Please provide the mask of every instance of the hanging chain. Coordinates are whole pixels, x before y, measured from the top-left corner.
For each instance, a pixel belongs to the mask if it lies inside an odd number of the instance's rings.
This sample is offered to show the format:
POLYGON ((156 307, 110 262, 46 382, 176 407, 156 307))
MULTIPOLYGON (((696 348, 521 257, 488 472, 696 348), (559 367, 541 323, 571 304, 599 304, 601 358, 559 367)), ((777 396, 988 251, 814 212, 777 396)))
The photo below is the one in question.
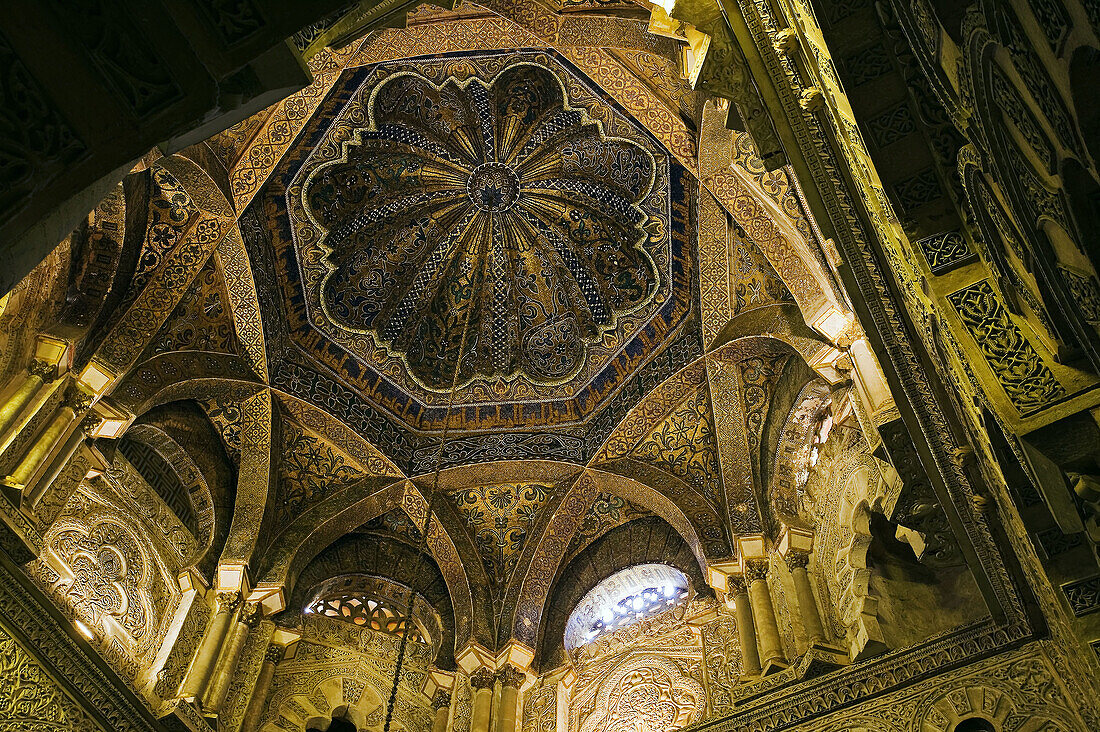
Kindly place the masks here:
POLYGON ((420 578, 420 572, 424 565, 423 559, 426 549, 428 532, 439 492, 439 481, 443 456, 448 436, 461 365, 465 350, 472 311, 464 321, 443 427, 437 450, 433 477, 426 514, 421 529, 418 544, 417 562, 409 588, 405 616, 405 629, 401 637, 383 730, 389 732, 396 704, 396 699, 404 664, 413 616, 414 603, 420 578))

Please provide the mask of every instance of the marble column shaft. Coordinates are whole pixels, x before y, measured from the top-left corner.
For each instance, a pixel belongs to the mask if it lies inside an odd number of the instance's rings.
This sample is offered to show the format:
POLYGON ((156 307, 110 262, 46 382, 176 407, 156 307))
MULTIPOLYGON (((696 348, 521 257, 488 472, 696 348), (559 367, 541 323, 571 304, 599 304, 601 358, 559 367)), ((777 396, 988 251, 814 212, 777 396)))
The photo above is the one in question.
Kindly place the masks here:
POLYGON ((285 650, 283 646, 272 644, 267 649, 248 704, 243 719, 240 732, 254 732, 259 728, 261 716, 267 701, 268 695, 277 665, 282 659, 285 650))
POLYGON ((525 674, 515 666, 508 664, 497 673, 497 680, 501 683, 501 688, 497 719, 494 726, 495 732, 518 732, 519 722, 519 691, 526 679, 525 674))
POLYGON ((217 596, 217 608, 214 616, 210 622, 200 644, 189 672, 181 689, 180 697, 201 699, 212 678, 214 667, 221 653, 223 644, 232 622, 241 603, 241 594, 237 592, 220 592, 217 596))
POLYGON ((766 580, 768 565, 765 560, 750 560, 744 574, 748 582, 748 592, 759 643, 761 663, 765 669, 771 664, 786 665, 787 661, 782 646, 782 639, 779 631, 769 587, 766 580))
POLYGON ((92 397, 74 385, 69 385, 63 401, 47 427, 37 436, 5 482, 21 488, 26 485, 38 469, 52 454, 76 419, 78 413, 83 413, 91 405, 92 397))
POLYGON ((0 437, 8 430, 18 417, 39 392, 41 388, 56 372, 56 368, 42 361, 35 360, 31 363, 25 376, 18 375, 13 379, 22 379, 16 389, 6 401, 0 405, 0 437))
POLYGON ((809 559, 809 555, 803 552, 790 552, 785 559, 791 572, 800 614, 808 640, 811 645, 816 642, 821 643, 825 642, 826 636, 813 590, 810 582, 807 568, 809 559))
POLYGON ((743 673, 748 676, 755 676, 761 674, 761 668, 754 619, 746 584, 743 578, 730 578, 730 587, 734 600, 736 621, 742 660, 743 673))
POLYGON ((259 607, 257 603, 246 603, 238 615, 227 640, 204 698, 203 708, 207 711, 218 712, 223 704, 249 633, 259 620, 259 607))
POLYGON ((491 714, 495 676, 492 671, 486 668, 482 668, 471 675, 470 680, 473 693, 470 732, 489 732, 490 728, 491 714))
POLYGON ((451 695, 449 692, 440 689, 435 692, 432 701, 432 705, 434 713, 432 728, 432 732, 447 732, 450 711, 451 695))

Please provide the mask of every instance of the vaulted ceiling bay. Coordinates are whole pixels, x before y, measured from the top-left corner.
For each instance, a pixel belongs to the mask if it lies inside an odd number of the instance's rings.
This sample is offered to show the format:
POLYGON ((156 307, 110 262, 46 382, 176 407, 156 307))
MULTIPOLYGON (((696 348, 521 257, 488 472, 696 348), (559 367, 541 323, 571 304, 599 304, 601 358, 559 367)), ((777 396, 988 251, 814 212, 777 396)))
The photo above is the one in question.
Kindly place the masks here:
MULTIPOLYGON (((0 302, 0 458, 5 565, 72 649, 101 666, 111 702, 98 711, 59 659, 37 648, 0 595, 0 669, 30 669, 51 729, 111 729, 115 706, 133 712, 117 729, 576 732, 699 729, 1087 730, 1092 586, 1052 556, 1091 551, 1097 479, 1088 447, 1065 447, 1053 433, 1071 421, 1087 441, 1092 323, 1069 313, 1056 267, 1096 283, 1087 255, 1062 228, 1051 237, 1060 265, 1021 252, 1019 224, 997 207, 978 217, 944 213, 964 194, 1002 196, 974 170, 978 155, 959 153, 950 195, 935 194, 936 175, 899 183, 897 167, 937 156, 955 139, 942 128, 925 151, 899 111, 867 121, 852 111, 875 106, 864 84, 893 95, 895 62, 931 77, 938 99, 962 82, 901 51, 904 39, 941 22, 932 3, 842 3, 601 0, 491 0, 442 6, 361 2, 318 17, 289 42, 310 81, 231 125, 145 154, 55 251, 0 302), (881 24, 894 49, 882 64, 849 53, 839 71, 830 48, 854 49, 881 24), (981 221, 1011 241, 1006 252, 964 227, 981 221), (1053 542, 1052 526, 1081 543, 1053 542)), ((201 4, 231 24, 279 2, 201 4)), ((1014 129, 1032 139, 1040 127, 1015 108, 1014 129)), ((979 38, 983 2, 962 23, 979 38)))

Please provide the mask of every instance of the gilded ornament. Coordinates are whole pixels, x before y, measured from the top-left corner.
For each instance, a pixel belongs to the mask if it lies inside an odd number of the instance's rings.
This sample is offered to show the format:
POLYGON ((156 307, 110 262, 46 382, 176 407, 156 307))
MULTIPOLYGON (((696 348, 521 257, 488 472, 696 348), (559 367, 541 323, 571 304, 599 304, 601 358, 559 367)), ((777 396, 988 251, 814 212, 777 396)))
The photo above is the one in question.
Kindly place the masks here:
POLYGON ((218 592, 216 596, 217 610, 218 614, 226 614, 231 613, 237 609, 241 604, 243 599, 242 594, 237 590, 232 592, 218 592))
POLYGON ((52 364, 40 359, 32 359, 28 367, 29 374, 40 377, 45 383, 49 383, 56 379, 58 375, 57 364, 52 364))
POLYGON ((495 673, 490 669, 482 667, 470 675, 470 686, 476 690, 492 689, 496 679, 495 673))
POLYGON ((750 583, 766 580, 769 568, 768 560, 756 559, 745 561, 744 578, 750 583))
POLYGON ((789 569, 792 570, 799 568, 805 569, 809 566, 810 554, 807 552, 793 550, 789 550, 783 558, 789 569))
POLYGON ((499 680, 502 686, 511 688, 518 689, 526 682, 527 678, 525 673, 520 669, 512 664, 506 664, 497 672, 496 679, 499 680))

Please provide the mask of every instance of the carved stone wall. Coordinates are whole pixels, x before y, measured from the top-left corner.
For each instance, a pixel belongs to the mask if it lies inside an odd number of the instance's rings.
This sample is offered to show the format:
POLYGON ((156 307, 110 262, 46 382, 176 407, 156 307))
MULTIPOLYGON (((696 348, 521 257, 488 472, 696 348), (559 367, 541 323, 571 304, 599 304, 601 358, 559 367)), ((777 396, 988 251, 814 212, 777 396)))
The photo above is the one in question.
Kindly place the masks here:
POLYGON ((138 689, 150 682, 155 659, 182 597, 175 576, 183 567, 184 558, 193 554, 195 540, 124 458, 118 456, 104 478, 80 485, 44 536, 45 552, 28 567, 28 572, 55 601, 58 607, 85 626, 115 669, 138 689))
MULTIPOLYGON (((301 631, 304 637, 296 644, 293 655, 278 664, 259 729, 265 732, 304 729, 306 722, 331 719, 336 708, 346 708, 348 717, 361 729, 381 728, 391 687, 399 639, 394 636, 323 617, 304 617, 301 631)), ((391 730, 419 731, 430 729, 433 713, 429 699, 421 693, 428 664, 428 648, 410 643, 400 686, 391 730)))
MULTIPOLYGON (((992 721, 998 730, 1042 730, 1052 732, 1085 732, 1092 729, 1073 698, 1059 680, 1045 643, 1036 643, 1020 650, 916 685, 903 692, 893 694, 845 712, 832 715, 792 728, 800 732, 832 729, 856 732, 864 729, 879 732, 950 732, 960 720, 979 717, 992 721)), ((714 730, 735 729, 716 724, 714 730)))
POLYGON ((527 729, 536 732, 559 729, 559 720, 568 720, 568 729, 573 732, 656 730, 670 732, 728 712, 733 704, 732 688, 737 685, 741 670, 741 658, 733 615, 714 599, 695 600, 648 619, 637 621, 572 651, 576 677, 564 695, 556 684, 542 678, 527 694, 527 729))
POLYGON ((59 732, 107 732, 104 728, 88 715, 57 683, 20 643, 0 625, 0 677, 5 680, 0 695, 0 729, 12 732, 20 730, 55 730, 59 732))

